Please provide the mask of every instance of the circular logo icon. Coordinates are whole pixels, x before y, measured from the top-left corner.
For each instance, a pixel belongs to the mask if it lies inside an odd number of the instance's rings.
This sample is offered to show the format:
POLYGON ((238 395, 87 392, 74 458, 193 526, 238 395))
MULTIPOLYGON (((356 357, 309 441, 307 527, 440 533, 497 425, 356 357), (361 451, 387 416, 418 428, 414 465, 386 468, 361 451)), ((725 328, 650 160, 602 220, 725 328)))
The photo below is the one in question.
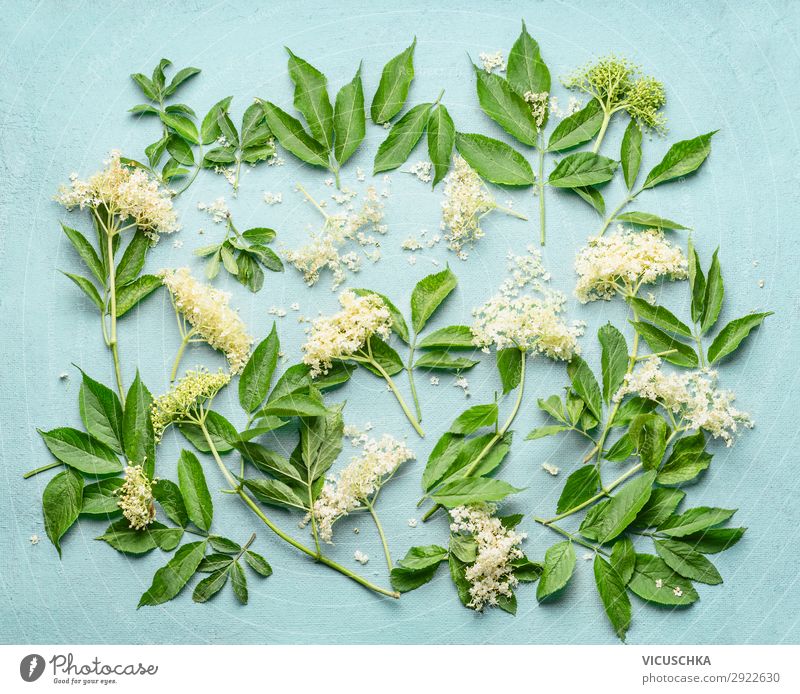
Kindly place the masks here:
POLYGON ((45 667, 45 660, 41 655, 35 654, 26 655, 21 661, 20 666, 20 674, 23 680, 27 682, 34 682, 43 674, 45 667))

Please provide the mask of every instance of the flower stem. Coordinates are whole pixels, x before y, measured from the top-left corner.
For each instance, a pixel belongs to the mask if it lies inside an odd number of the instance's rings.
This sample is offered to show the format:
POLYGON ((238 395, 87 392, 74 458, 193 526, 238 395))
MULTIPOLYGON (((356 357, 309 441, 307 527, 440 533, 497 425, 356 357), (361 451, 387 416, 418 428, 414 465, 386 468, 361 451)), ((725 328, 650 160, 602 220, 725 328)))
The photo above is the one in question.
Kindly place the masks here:
POLYGON ((373 504, 365 500, 364 503, 366 507, 369 511, 373 519, 383 546, 384 553, 389 571, 393 570, 393 564, 387 540, 373 504))
POLYGON ((543 139, 540 133, 540 140, 538 148, 538 170, 537 185, 539 193, 539 215, 540 237, 540 245, 544 247, 546 238, 545 225, 545 204, 544 181, 544 159, 545 151, 543 139))
POLYGON ((28 472, 23 474, 23 478, 27 479, 35 475, 40 473, 63 465, 61 461, 56 460, 48 464, 32 470, 28 472))
POLYGON ((296 187, 304 196, 308 201, 312 203, 314 207, 318 210, 323 217, 327 220, 330 216, 312 196, 308 192, 302 185, 298 183, 296 187))
POLYGON ((185 350, 191 338, 194 334, 194 331, 190 331, 183 335, 183 336, 174 361, 170 377, 170 383, 174 382, 177 375, 178 368, 185 350))
POLYGON ((604 115, 601 127, 598 135, 592 150, 593 153, 598 153, 600 147, 607 130, 611 117, 611 112, 604 110, 604 115))
POLYGON ((501 212, 509 216, 514 217, 523 221, 527 221, 528 218, 524 215, 511 208, 496 204, 493 209, 501 212))
POLYGON ((598 234, 598 236, 602 236, 610 225, 611 223, 624 208, 637 197, 641 190, 634 193, 630 193, 611 213, 605 221, 598 234))
POLYGON ((422 419, 421 409, 416 388, 413 370, 413 364, 416 346, 417 335, 415 334, 410 345, 408 360, 406 366, 412 397, 414 403, 416 416, 418 422, 421 423, 422 419))
POLYGON ((400 594, 381 587, 374 584, 343 566, 319 553, 313 551, 287 534, 274 524, 263 512, 257 504, 243 489, 223 463, 210 436, 203 419, 199 419, 198 423, 214 458, 221 472, 232 489, 242 500, 262 521, 265 525, 283 540, 305 554, 339 572, 363 586, 380 594, 399 599, 400 594))
POLYGON ((365 361, 378 371, 385 380, 394 394, 404 413, 420 437, 424 439, 425 433, 418 421, 406 403, 393 380, 386 370, 377 362, 371 354, 366 355, 365 361))
POLYGON ((539 523, 568 538, 573 542, 593 551, 604 555, 608 557, 608 553, 603 550, 599 547, 590 543, 558 526, 552 525, 551 523, 540 518, 534 518, 535 522, 539 523))
POLYGON ((113 234, 108 229, 106 233, 108 261, 108 290, 110 298, 110 332, 108 338, 108 345, 112 352, 116 380, 121 402, 125 403, 125 393, 121 373, 117 336, 117 312, 116 289, 116 275, 113 245, 113 234))

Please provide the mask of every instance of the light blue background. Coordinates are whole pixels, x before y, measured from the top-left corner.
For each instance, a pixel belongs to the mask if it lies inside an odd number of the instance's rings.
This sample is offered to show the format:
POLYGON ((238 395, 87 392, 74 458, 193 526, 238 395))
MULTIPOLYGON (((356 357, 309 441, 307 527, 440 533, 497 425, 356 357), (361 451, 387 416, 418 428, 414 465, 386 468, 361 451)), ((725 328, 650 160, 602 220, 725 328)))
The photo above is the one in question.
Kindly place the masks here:
MULTIPOLYGON (((629 56, 667 84, 668 140, 645 141, 645 171, 660 158, 670 142, 719 128, 710 160, 699 175, 640 196, 639 207, 691 225, 705 265, 719 244, 727 290, 722 322, 753 310, 777 311, 724 368, 722 379, 758 423, 729 450, 716 445, 712 470, 690 491, 689 502, 740 508, 734 521, 751 528, 739 546, 714 558, 727 582, 719 587, 698 586, 702 599, 690 609, 672 613, 634 601, 632 643, 796 643, 800 641, 798 575, 797 379, 798 241, 797 28, 800 6, 790 2, 419 2, 385 3, 193 2, 9 2, 0 31, 2 88, 0 95, 0 238, 3 365, 0 378, 0 477, 3 487, 0 547, 0 642, 133 643, 614 643, 593 585, 591 563, 580 560, 574 580, 558 603, 538 607, 532 586, 520 587, 517 618, 495 610, 479 615, 461 607, 444 568, 431 584, 397 602, 374 596, 281 543, 234 499, 215 493, 215 529, 241 541, 256 529, 258 548, 276 568, 273 578, 250 581, 251 605, 236 605, 228 588, 207 606, 193 605, 188 592, 162 608, 134 609, 164 554, 128 559, 95 540, 103 524, 84 519, 65 537, 63 562, 45 537, 38 501, 51 472, 23 482, 20 474, 51 459, 34 429, 78 424, 76 364, 109 384, 113 376, 93 310, 59 270, 80 271, 79 262, 59 228, 59 219, 86 230, 85 216, 65 213, 50 198, 71 171, 91 174, 111 147, 138 156, 158 131, 155 122, 125 113, 140 97, 127 74, 150 69, 162 57, 204 69, 179 95, 200 112, 230 93, 236 119, 254 95, 291 105, 284 44, 326 72, 334 91, 351 78, 361 60, 368 99, 385 62, 418 36, 411 103, 434 99, 441 88, 459 130, 503 135, 478 109, 467 53, 510 49, 524 17, 555 77, 608 50, 629 56), (37 547, 28 542, 34 532, 44 539, 37 547)), ((535 225, 494 215, 486 224, 487 236, 464 264, 442 247, 422 252, 413 268, 399 245, 409 234, 438 228, 440 195, 407 174, 392 173, 382 261, 366 268, 353 284, 381 290, 405 307, 413 283, 435 269, 430 260, 450 261, 461 282, 435 324, 468 322, 470 310, 498 286, 508 250, 519 252, 535 238, 535 225)), ((202 271, 191 250, 223 234, 195 206, 225 195, 241 228, 261 224, 278 229, 280 243, 296 248, 319 217, 292 189, 300 179, 320 197, 328 194, 323 173, 301 166, 287 154, 285 167, 260 167, 244 177, 238 201, 222 178, 206 172, 178 203, 183 227, 180 250, 166 237, 149 257, 148 270, 187 264, 202 271), (263 191, 283 192, 284 204, 267 207, 263 191)), ((381 383, 364 372, 332 398, 347 398, 346 421, 407 437, 419 457, 382 494, 380 508, 396 558, 412 545, 446 540, 443 518, 412 530, 421 471, 433 442, 467 402, 446 374, 436 388, 419 379, 428 438, 418 441, 381 383)), ((525 490, 506 509, 536 515, 552 512, 565 475, 576 467, 583 450, 572 438, 523 442, 524 433, 543 421, 534 399, 558 391, 566 381, 563 366, 541 359, 532 363, 514 447, 502 476, 525 490), (565 471, 555 480, 539 467, 547 460, 565 471)), ((574 254, 600 222, 577 197, 549 191, 546 259, 556 286, 570 294, 569 315, 588 321, 585 354, 596 364, 593 333, 608 318, 624 326, 624 310, 618 303, 581 306, 572 298, 574 254)), ((125 382, 137 364, 152 391, 163 391, 178 339, 169 302, 162 291, 120 322, 125 382)), ((298 302, 308 315, 336 307, 328 276, 310 291, 293 269, 268 277, 257 295, 221 277, 255 336, 263 338, 272 323, 268 308, 298 302)), ((363 519, 338 526, 334 556, 354 568, 353 551, 360 548, 372 557, 364 573, 385 585, 386 577, 374 529, 363 519)), ((489 401, 498 385, 492 358, 469 372, 473 404, 489 401)), ((354 186, 356 165, 368 169, 384 130, 368 125, 368 138, 343 175, 354 186)), ((298 360, 303 330, 292 312, 277 324, 289 360, 298 360)), ((558 537, 526 520, 528 555, 538 559, 558 537)), ((160 449, 159 471, 172 478, 181 441, 171 432, 160 449)), ((686 286, 666 287, 660 300, 686 316, 686 286)), ((497 190, 497 198, 535 215, 532 195, 497 190)), ((234 388, 219 397, 218 408, 241 426, 234 388)), ((602 149, 614 157, 625 122, 617 120, 602 149)), ((183 361, 217 366, 217 355, 202 347, 183 361)), ((298 519, 273 510, 273 518, 291 530, 298 519)), ((612 206, 622 193, 617 181, 603 192, 612 206)), ((213 466, 207 466, 212 490, 223 487, 213 466)))

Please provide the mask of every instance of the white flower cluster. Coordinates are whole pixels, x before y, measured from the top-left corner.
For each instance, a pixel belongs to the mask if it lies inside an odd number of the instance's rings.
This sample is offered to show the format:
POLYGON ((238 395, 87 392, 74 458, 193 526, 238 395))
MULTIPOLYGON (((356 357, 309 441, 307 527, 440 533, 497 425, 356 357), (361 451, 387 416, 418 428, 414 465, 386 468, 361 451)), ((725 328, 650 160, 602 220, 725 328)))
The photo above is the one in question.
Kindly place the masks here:
POLYGON ((331 316, 317 318, 312 324, 307 342, 301 347, 304 353, 303 362, 311 367, 312 377, 327 373, 333 360, 346 359, 362 349, 371 336, 376 334, 384 339, 389 337, 392 320, 390 312, 382 300, 376 294, 370 294, 360 297, 350 290, 340 293, 339 300, 342 310, 331 316))
POLYGON ((341 252, 348 242, 356 242, 360 248, 372 247, 376 250, 364 254, 375 263, 380 257, 380 242, 373 233, 384 235, 388 229, 383 223, 384 206, 379 195, 374 187, 368 187, 362 206, 357 210, 351 209, 339 214, 327 215, 321 232, 310 234, 310 242, 297 249, 284 251, 285 258, 298 270, 303 273, 305 282, 311 287, 319 280, 320 272, 327 268, 333 273, 332 289, 336 289, 346 278, 347 271, 355 273, 361 269, 361 258, 356 251, 341 252))
POLYGON ((408 171, 419 179, 422 182, 429 183, 432 179, 432 172, 433 166, 431 162, 423 160, 419 160, 408 171))
POLYGON ((172 423, 193 415, 194 410, 213 398, 230 380, 230 374, 221 371, 217 373, 211 373, 203 369, 199 369, 195 371, 189 371, 166 393, 154 399, 151 408, 151 419, 153 426, 156 440, 160 441, 166 428, 172 423))
POLYGON ((144 471, 142 465, 129 465, 125 469, 125 479, 123 483, 114 493, 119 499, 117 504, 122 511, 123 515, 129 522, 132 529, 141 530, 147 527, 155 518, 155 509, 151 485, 156 484, 157 480, 150 480, 144 471))
POLYGON ((215 224, 218 224, 229 219, 231 214, 224 197, 219 197, 214 202, 210 203, 199 202, 197 206, 199 210, 206 212, 212 219, 215 224))
POLYGON ((501 285, 499 293, 473 311, 474 319, 472 329, 474 343, 488 352, 492 344, 499 350, 512 347, 527 351, 537 351, 553 359, 570 360, 579 350, 577 339, 583 332, 583 324, 575 321, 570 326, 560 316, 567 298, 562 293, 549 289, 546 285, 549 275, 542 266, 540 252, 531 245, 526 256, 509 255, 509 271, 512 276, 501 285))
POLYGON ((485 235, 479 223, 483 216, 498 206, 480 177, 461 156, 456 155, 453 159, 453 167, 444 180, 444 198, 442 202, 442 218, 441 227, 452 250, 461 253, 464 246, 470 246, 485 235))
POLYGON ((342 470, 337 479, 326 483, 314 505, 313 512, 320 538, 327 543, 332 542, 333 525, 337 520, 362 506, 391 476, 403 463, 414 458, 414 453, 402 442, 385 433, 380 439, 369 439, 364 443, 363 452, 342 470))
POLYGON ((481 610, 487 605, 492 606, 496 605, 500 597, 510 597, 518 581, 514 575, 512 562, 522 557, 523 553, 519 546, 526 537, 525 533, 518 533, 504 526, 500 519, 495 516, 496 506, 491 504, 472 505, 456 507, 450 511, 452 522, 450 528, 452 533, 464 533, 472 536, 477 544, 477 556, 475 562, 467 567, 465 575, 470 584, 470 607, 476 610, 481 610))
POLYGON ((551 96, 549 104, 549 113, 559 118, 565 118, 571 116, 582 108, 582 101, 574 96, 570 97, 565 109, 561 109, 558 98, 557 96, 551 96))
POLYGON ((599 299, 610 300, 616 292, 632 293, 642 284, 653 284, 660 276, 676 280, 688 277, 686 258, 681 249, 671 244, 660 230, 652 229, 636 232, 619 227, 618 231, 610 235, 591 238, 587 246, 580 250, 575 261, 575 269, 579 278, 574 292, 582 304, 599 299))
POLYGON ((618 402, 628 394, 634 394, 657 402, 678 417, 684 425, 696 430, 703 429, 714 437, 723 439, 727 446, 731 446, 739 427, 752 428, 753 422, 748 414, 733 407, 735 392, 717 389, 717 372, 712 370, 666 373, 661 370, 661 358, 654 356, 647 359, 631 374, 626 375, 624 382, 613 398, 618 402))
POLYGON ((80 180, 74 172, 70 177, 70 186, 61 186, 55 200, 67 208, 97 208, 103 205, 110 214, 125 220, 130 219, 155 242, 160 235, 175 232, 180 228, 169 191, 163 188, 141 168, 123 165, 119 151, 114 150, 104 162, 105 168, 89 177, 86 181, 80 180))
POLYGON ((548 112, 550 100, 549 92, 542 92, 538 93, 527 91, 523 96, 524 100, 529 104, 537 129, 541 129, 548 112))
POLYGON ((507 65, 502 51, 499 50, 494 53, 480 52, 479 58, 485 71, 490 74, 495 71, 501 72, 506 71, 507 65))
POLYGON ((230 297, 228 293, 216 289, 193 278, 188 268, 161 270, 159 275, 170 293, 176 308, 193 327, 194 332, 200 336, 212 347, 223 352, 228 360, 232 374, 236 374, 242 369, 248 360, 253 339, 239 315, 228 304, 230 297))

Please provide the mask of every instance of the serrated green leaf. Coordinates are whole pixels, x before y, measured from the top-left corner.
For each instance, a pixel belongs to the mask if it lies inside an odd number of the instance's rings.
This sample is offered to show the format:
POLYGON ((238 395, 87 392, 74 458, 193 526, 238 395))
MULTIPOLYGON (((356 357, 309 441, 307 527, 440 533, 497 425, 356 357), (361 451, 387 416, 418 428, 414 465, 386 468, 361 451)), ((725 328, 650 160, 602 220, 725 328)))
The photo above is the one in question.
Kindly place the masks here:
POLYGON ((604 217, 605 215, 605 202, 602 195, 598 189, 593 186, 582 186, 567 189, 575 193, 591 206, 600 215, 604 217))
POLYGON ((471 330, 468 326, 460 325, 454 325, 438 329, 424 337, 422 340, 417 343, 417 348, 423 349, 428 348, 469 349, 475 349, 474 338, 471 330))
POLYGON ((476 431, 481 428, 494 425, 497 421, 498 417, 498 407, 496 403, 472 406, 460 414, 453 422, 450 427, 449 432, 455 434, 468 435, 476 431))
POLYGON ((270 565, 263 556, 250 550, 246 550, 244 556, 247 563, 251 568, 263 577, 268 577, 272 575, 273 571, 270 565))
POLYGON ((238 385, 239 401, 243 409, 248 413, 254 412, 266 398, 277 363, 280 346, 275 323, 273 324, 270 334, 258 345, 251 355, 242 372, 238 385))
POLYGON ((360 66, 352 81, 341 88, 336 96, 333 117, 333 126, 335 139, 334 156, 340 165, 348 160, 360 145, 364 138, 366 130, 366 123, 363 88, 361 77, 361 70, 360 66))
POLYGON ((434 168, 434 175, 432 183, 433 188, 445 177, 449 169, 456 136, 454 123, 444 104, 438 104, 429 115, 427 126, 427 143, 429 157, 434 168))
POLYGON ((412 108, 392 127, 386 139, 381 143, 375 156, 373 173, 375 174, 397 168, 406 161, 424 133, 432 105, 431 103, 423 103, 412 108))
POLYGON ((683 606, 691 604, 697 600, 699 596, 689 580, 680 577, 660 558, 652 555, 642 554, 636 554, 636 566, 628 587, 639 597, 647 601, 669 606, 683 606))
POLYGON ((183 498, 187 514, 192 523, 202 530, 206 531, 210 529, 213 516, 213 505, 201 464, 195 455, 187 450, 182 450, 178 463, 178 475, 180 491, 183 498))
POLYGON ((662 306, 653 305, 646 301, 638 297, 628 297, 627 301, 637 316, 649 322, 666 331, 671 332, 689 338, 693 336, 690 328, 667 309, 662 306))
POLYGON ((564 157, 558 164, 548 178, 548 184, 554 187, 565 188, 572 188, 597 185, 612 179, 618 163, 606 157, 589 152, 577 152, 564 157))
POLYGON ((294 106, 304 117, 309 127, 312 137, 323 146, 327 151, 331 150, 333 143, 333 111, 327 91, 327 80, 321 72, 287 48, 288 56, 288 69, 289 75, 295 86, 294 97, 294 106))
POLYGON ((429 275, 420 280, 414 288, 411 298, 412 323, 414 331, 418 333, 424 328, 428 320, 455 288, 457 284, 456 277, 449 268, 445 268, 443 271, 429 275))
POLYGON ((122 427, 123 413, 121 404, 116 393, 106 386, 92 379, 82 371, 82 381, 78 397, 80 417, 87 432, 96 439, 107 445, 117 453, 122 453, 122 427))
POLYGON ((113 450, 105 444, 79 430, 67 427, 61 427, 46 432, 38 430, 46 446, 57 459, 72 468, 91 475, 97 475, 114 473, 122 471, 122 465, 113 450))
POLYGON ((133 281, 117 290, 117 298, 116 314, 118 318, 122 316, 162 285, 162 280, 158 277, 154 275, 142 275, 133 281))
POLYGON ((682 541, 689 543, 694 549, 702 553, 714 554, 728 549, 739 541, 748 529, 740 527, 741 528, 723 528, 709 529, 683 536, 682 541))
POLYGON ((678 506, 685 496, 685 492, 678 489, 670 488, 655 488, 647 502, 638 513, 634 522, 632 525, 638 528, 656 527, 662 523, 673 514, 678 506))
POLYGON ((724 283, 722 277, 718 254, 719 249, 716 249, 713 255, 711 264, 706 279, 704 302, 704 308, 701 323, 701 334, 705 334, 715 324, 721 310, 724 297, 724 283))
POLYGON ((534 429, 526 436, 525 440, 538 440, 538 439, 554 435, 571 429, 570 427, 563 425, 546 425, 548 426, 539 427, 534 429))
POLYGON ((537 600, 541 601, 557 593, 565 587, 573 575, 576 562, 575 550, 571 541, 564 541, 551 546, 545 553, 544 568, 537 587, 537 600))
POLYGON ((610 558, 610 563, 622 580, 623 584, 627 585, 633 574, 636 558, 634 547, 632 542, 629 538, 625 537, 616 541, 613 546, 610 558))
POLYGON ((672 537, 683 537, 712 527, 721 524, 733 516, 736 510, 708 507, 697 507, 688 510, 677 516, 671 516, 658 527, 659 533, 672 537))
POLYGON ((635 119, 632 118, 627 127, 621 143, 620 158, 625 182, 628 189, 632 190, 639 172, 641 163, 642 153, 641 145, 642 141, 642 132, 635 119))
POLYGON ((192 598, 194 602, 203 603, 207 601, 221 590, 227 582, 229 573, 230 566, 215 571, 209 576, 198 583, 193 592, 192 598))
POLYGON ((153 496, 170 519, 178 525, 182 527, 186 526, 189 520, 188 514, 179 488, 173 481, 166 479, 159 479, 152 487, 153 496))
POLYGON ((162 112, 159 114, 163 123, 174 131, 184 139, 193 144, 200 144, 200 139, 196 125, 190 119, 184 115, 173 113, 162 112))
POLYGON ((329 166, 327 151, 323 145, 318 142, 304 130, 302 124, 296 119, 271 102, 261 102, 260 103, 269 127, 281 146, 306 163, 324 168, 329 166))
POLYGON ((84 235, 78 231, 67 226, 62 223, 61 226, 63 231, 81 258, 97 280, 102 284, 105 282, 105 271, 101 260, 94 248, 84 235))
POLYGON ((423 354, 413 365, 414 368, 450 370, 462 370, 469 369, 479 363, 478 361, 461 356, 455 356, 451 355, 446 351, 433 350, 423 354))
POLYGON ((151 586, 142 596, 138 606, 163 604, 177 596, 197 569, 205 554, 206 548, 206 541, 200 541, 183 545, 166 565, 158 570, 154 576, 151 586))
POLYGON ((42 505, 45 529, 47 535, 61 556, 60 540, 77 519, 81 511, 82 505, 83 481, 80 475, 71 469, 67 469, 54 476, 48 483, 44 490, 42 498, 42 505))
POLYGON ((457 133, 455 143, 459 153, 464 159, 479 175, 492 183, 511 186, 531 186, 535 181, 535 176, 530 165, 523 155, 502 141, 479 134, 463 133, 457 133))
POLYGON ((496 354, 496 361, 501 380, 504 395, 517 388, 520 384, 522 376, 522 364, 526 356, 525 352, 515 348, 506 348, 508 349, 498 350, 496 354))
POLYGON ((652 325, 638 321, 630 321, 633 327, 645 341, 654 353, 667 352, 674 349, 671 353, 660 356, 663 360, 679 366, 694 368, 698 366, 699 360, 694 349, 652 325))
POLYGON ((74 282, 95 305, 102 313, 105 309, 103 301, 95 287, 89 279, 81 276, 69 273, 63 272, 64 275, 74 282))
POLYGON ((521 95, 517 93, 503 77, 475 68, 477 94, 480 106, 485 113, 510 135, 528 146, 535 146, 537 142, 538 129, 530 107, 521 95))
POLYGON ((547 151, 554 152, 560 152, 580 145, 592 139, 600 130, 603 120, 603 111, 596 99, 591 99, 586 106, 561 121, 552 132, 548 142, 547 151))
POLYGON ((598 492, 600 485, 600 477, 596 468, 592 465, 585 465, 569 475, 558 501, 557 508, 558 514, 571 510, 595 496, 598 492))
POLYGON ((512 494, 523 490, 514 487, 505 481, 491 478, 479 477, 468 477, 447 482, 434 493, 431 497, 434 502, 448 508, 453 508, 457 506, 474 503, 500 501, 512 494))
POLYGON ((124 450, 127 460, 136 465, 142 465, 150 478, 154 475, 156 455, 156 448, 155 437, 151 418, 152 396, 140 377, 138 370, 126 396, 122 426, 124 450))
POLYGON ((656 470, 662 461, 666 448, 667 424, 661 415, 653 413, 638 415, 631 423, 629 433, 641 461, 644 470, 656 470))
POLYGON ((708 349, 708 359, 710 363, 715 363, 734 352, 753 329, 759 326, 765 318, 774 314, 770 311, 761 313, 755 313, 733 320, 723 327, 708 349))
POLYGON ((83 487, 82 504, 80 513, 90 515, 99 515, 104 516, 114 514, 120 511, 118 504, 119 498, 115 493, 123 485, 123 479, 118 477, 112 478, 102 479, 94 483, 88 484, 83 487))
POLYGON ((389 121, 403 108, 414 76, 413 55, 416 43, 416 37, 410 46, 386 63, 383 69, 380 81, 372 101, 370 110, 372 121, 379 125, 389 121))
POLYGON ((594 564, 594 573, 596 585, 607 616, 619 638, 623 640, 630 625, 631 615, 631 604, 626 590, 625 583, 613 566, 598 555, 595 555, 594 564))
POLYGON ((658 554, 670 568, 680 575, 699 582, 711 585, 716 585, 722 583, 723 579, 716 568, 709 560, 686 543, 681 541, 665 539, 655 539, 654 545, 658 554))
POLYGON ((141 230, 137 230, 132 237, 116 269, 116 286, 120 288, 135 280, 139 275, 144 266, 147 251, 150 247, 150 241, 141 230))
POLYGON ((629 357, 627 343, 621 332, 610 323, 606 323, 598 330, 598 340, 601 345, 601 366, 603 386, 603 398, 607 404, 621 386, 628 367, 629 357))
POLYGON ((590 539, 596 540, 602 544, 609 542, 615 538, 627 528, 650 497, 656 473, 651 471, 645 473, 626 484, 602 506, 602 510, 591 517, 588 513, 580 527, 581 534, 590 539))
POLYGON ((696 433, 678 440, 674 446, 668 459, 659 472, 657 479, 658 484, 679 484, 693 480, 704 470, 709 466, 712 456, 705 451, 705 438, 702 431, 697 431, 696 433))
POLYGON ((580 356, 576 355, 570 360, 567 366, 567 373, 571 380, 574 391, 578 394, 594 417, 599 421, 602 417, 602 398, 600 388, 595 377, 587 363, 580 356))
POLYGON ((714 131, 695 138, 678 142, 673 145, 659 164, 654 167, 648 175, 642 189, 647 189, 674 179, 686 176, 699 168, 710 154, 711 148, 711 137, 718 131, 714 131))
POLYGON ((253 479, 242 480, 244 485, 260 502, 281 507, 296 508, 304 511, 308 509, 308 502, 301 497, 298 492, 287 484, 279 480, 253 479))
POLYGON ((689 230, 690 228, 668 219, 649 213, 638 211, 631 211, 617 216, 616 221, 652 228, 678 230, 689 230))

